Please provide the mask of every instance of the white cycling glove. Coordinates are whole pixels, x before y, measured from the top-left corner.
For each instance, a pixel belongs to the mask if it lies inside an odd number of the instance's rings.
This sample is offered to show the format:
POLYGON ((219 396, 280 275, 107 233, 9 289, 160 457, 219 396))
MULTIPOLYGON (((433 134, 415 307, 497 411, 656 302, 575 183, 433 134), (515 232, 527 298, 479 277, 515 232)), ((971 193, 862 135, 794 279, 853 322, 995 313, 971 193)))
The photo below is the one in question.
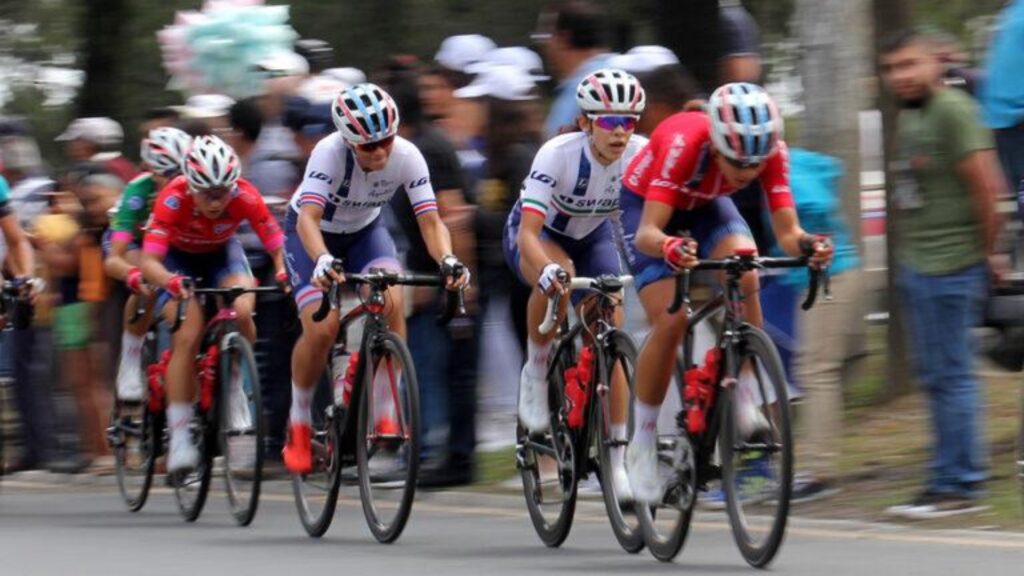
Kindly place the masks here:
POLYGON ((329 253, 324 253, 319 256, 316 262, 316 265, 313 274, 313 278, 323 278, 328 277, 328 274, 332 267, 335 258, 329 253))
POLYGON ((547 292, 554 283, 559 280, 559 276, 564 275, 565 273, 564 269, 556 263, 549 263, 543 268, 538 281, 538 285, 542 291, 547 292))

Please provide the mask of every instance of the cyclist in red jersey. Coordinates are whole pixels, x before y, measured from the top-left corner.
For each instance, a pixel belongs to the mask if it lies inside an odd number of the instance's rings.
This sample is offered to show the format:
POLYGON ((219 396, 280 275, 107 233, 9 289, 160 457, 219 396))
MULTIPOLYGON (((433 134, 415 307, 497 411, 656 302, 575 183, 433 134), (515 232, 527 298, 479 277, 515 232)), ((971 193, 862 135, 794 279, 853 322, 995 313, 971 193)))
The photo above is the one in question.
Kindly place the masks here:
MULTIPOLYGON (((252 287, 254 283, 244 252, 235 232, 243 220, 248 221, 274 260, 279 282, 287 281, 283 252, 283 234, 254 186, 240 177, 240 162, 234 150, 214 135, 196 138, 182 164, 183 174, 168 184, 157 197, 144 239, 140 267, 147 281, 161 288, 157 303, 167 322, 173 325, 178 300, 190 298, 186 277, 208 286, 235 286, 252 287)), ((204 323, 202 311, 196 301, 189 301, 185 320, 172 336, 171 354, 166 377, 168 406, 167 417, 171 434, 167 466, 169 473, 184 473, 198 464, 198 452, 192 443, 189 429, 195 396, 194 367, 204 323)), ((251 341, 255 340, 255 327, 252 317, 255 299, 250 293, 234 301, 240 333, 251 341)))
MULTIPOLYGON (((771 97, 759 85, 734 83, 721 86, 710 98, 706 112, 683 112, 669 117, 656 128, 647 147, 635 156, 626 172, 620 204, 628 258, 640 299, 653 327, 639 354, 636 376, 635 431, 627 453, 627 468, 636 499, 643 502, 659 502, 663 494, 657 471, 656 423, 674 365, 673 359, 686 331, 685 309, 671 315, 666 311, 674 297, 674 274, 681 269, 694 267, 700 258, 723 258, 740 249, 756 249, 747 225, 727 195, 758 181, 767 196, 774 232, 782 250, 791 255, 811 254, 814 265, 826 265, 833 251, 827 239, 807 234, 799 225, 789 185, 788 153, 782 137, 782 119, 771 97)), ((747 274, 742 280, 742 289, 747 297, 746 320, 758 326, 762 323, 757 274, 747 274)), ((764 420, 759 414, 740 415, 741 425, 748 434, 764 420)))

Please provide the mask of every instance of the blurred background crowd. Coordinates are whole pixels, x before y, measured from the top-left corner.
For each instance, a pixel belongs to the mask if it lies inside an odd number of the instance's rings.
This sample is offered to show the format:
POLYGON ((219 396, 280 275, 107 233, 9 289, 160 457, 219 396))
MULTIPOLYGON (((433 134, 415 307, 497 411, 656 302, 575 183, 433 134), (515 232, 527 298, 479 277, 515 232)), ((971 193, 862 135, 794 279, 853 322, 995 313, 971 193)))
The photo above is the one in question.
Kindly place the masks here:
MULTIPOLYGON (((48 292, 39 300, 33 326, 4 333, 2 373, 8 426, 21 448, 8 456, 8 470, 50 469, 103 474, 113 470, 105 437, 125 292, 103 274, 100 240, 124 185, 138 174, 138 141, 152 128, 174 124, 193 134, 216 133, 235 147, 243 162, 242 175, 256 185, 279 216, 303 175, 305 162, 317 142, 334 130, 328 104, 341 88, 369 79, 392 93, 401 113, 400 133, 423 151, 458 257, 475 269, 468 316, 443 329, 434 323, 440 294, 420 288, 408 299, 409 343, 422 388, 427 485, 457 485, 472 482, 477 454, 514 443, 516 392, 525 336, 527 291, 505 266, 500 246, 503 224, 541 143, 574 123, 576 85, 585 74, 602 67, 624 68, 638 77, 648 96, 638 133, 649 134, 666 116, 695 107, 719 84, 733 80, 765 84, 787 117, 787 140, 803 147, 792 155, 792 175, 801 218, 813 222, 807 229, 833 235, 841 249, 833 274, 842 306, 797 319, 802 278, 769 278, 761 292, 769 328, 787 361, 795 386, 810 385, 833 391, 811 419, 821 476, 835 473, 835 437, 841 433, 842 386, 865 351, 866 317, 886 319, 885 211, 872 196, 884 174, 881 121, 888 105, 874 82, 871 22, 852 20, 842 39, 800 0, 466 1, 462 0, 353 2, 293 0, 290 6, 260 0, 156 1, 144 0, 43 0, 0 9, 0 21, 9 32, 0 42, 0 169, 22 227, 29 233, 48 292), (828 351, 828 365, 809 366, 822 353, 806 351, 832 330, 844 340, 828 351)), ((980 79, 1000 1, 946 2, 919 0, 875 8, 875 28, 925 24, 950 85, 972 93, 980 79)), ((271 440, 267 455, 279 458, 290 393, 288 353, 299 329, 288 298, 262 297, 258 310, 258 353, 271 440)), ((434 272, 406 196, 397 194, 386 216, 411 271, 434 272)), ((760 189, 735 195, 763 253, 774 250, 760 189)), ((253 237, 246 240, 254 273, 267 279, 272 267, 253 237)), ((626 307, 633 332, 643 338, 642 315, 634 300, 626 307)), ((827 1, 818 7, 832 13, 865 3, 827 1)), ((889 371, 898 388, 904 379, 894 365, 889 371)))

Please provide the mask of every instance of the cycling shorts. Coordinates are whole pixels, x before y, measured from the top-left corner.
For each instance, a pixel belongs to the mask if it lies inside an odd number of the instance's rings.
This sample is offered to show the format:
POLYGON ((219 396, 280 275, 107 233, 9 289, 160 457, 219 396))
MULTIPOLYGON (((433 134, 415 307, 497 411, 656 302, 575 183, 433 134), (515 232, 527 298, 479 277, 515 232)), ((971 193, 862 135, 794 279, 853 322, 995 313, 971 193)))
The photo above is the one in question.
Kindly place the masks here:
MULTIPOLYGON (((224 246, 212 252, 204 253, 184 252, 171 246, 163 260, 163 265, 169 272, 189 277, 194 281, 196 287, 205 288, 221 287, 223 282, 230 276, 241 275, 253 277, 240 240, 236 236, 230 238, 224 246)), ((157 295, 157 310, 162 309, 172 297, 165 289, 159 289, 157 295)))
MULTIPOLYGON (((689 211, 676 210, 664 230, 668 234, 679 236, 686 235, 698 242, 698 258, 708 258, 720 242, 730 235, 741 235, 752 239, 751 231, 729 197, 719 197, 700 207, 689 211)), ((674 272, 661 257, 653 257, 643 253, 636 247, 635 241, 645 201, 642 197, 623 187, 620 204, 627 262, 632 274, 637 291, 656 281, 673 276, 674 272)))
MULTIPOLYGON (((371 268, 378 268, 401 272, 402 268, 399 262, 394 241, 384 225, 380 215, 369 224, 354 233, 322 233, 328 251, 332 256, 343 260, 345 270, 354 273, 365 273, 371 268)), ((307 306, 319 303, 323 297, 323 292, 312 285, 311 280, 317 263, 310 258, 297 232, 297 213, 293 210, 289 210, 285 226, 286 239, 284 244, 287 267, 295 301, 300 312, 307 306)))

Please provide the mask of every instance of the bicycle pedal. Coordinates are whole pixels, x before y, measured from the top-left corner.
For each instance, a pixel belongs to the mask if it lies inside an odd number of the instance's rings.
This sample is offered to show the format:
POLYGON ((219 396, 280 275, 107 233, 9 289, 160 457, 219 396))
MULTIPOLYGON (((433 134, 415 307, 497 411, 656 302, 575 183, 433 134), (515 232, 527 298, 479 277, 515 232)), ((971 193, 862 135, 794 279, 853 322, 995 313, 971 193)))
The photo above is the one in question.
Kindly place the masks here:
POLYGON ((522 444, 517 444, 515 452, 515 461, 517 470, 522 470, 527 468, 525 448, 522 444))

